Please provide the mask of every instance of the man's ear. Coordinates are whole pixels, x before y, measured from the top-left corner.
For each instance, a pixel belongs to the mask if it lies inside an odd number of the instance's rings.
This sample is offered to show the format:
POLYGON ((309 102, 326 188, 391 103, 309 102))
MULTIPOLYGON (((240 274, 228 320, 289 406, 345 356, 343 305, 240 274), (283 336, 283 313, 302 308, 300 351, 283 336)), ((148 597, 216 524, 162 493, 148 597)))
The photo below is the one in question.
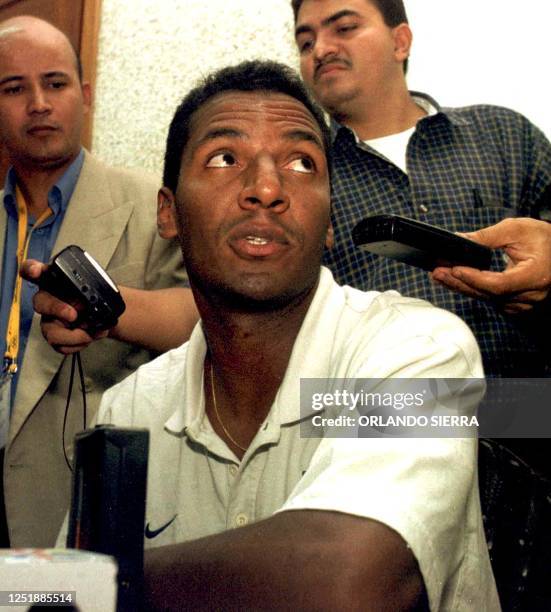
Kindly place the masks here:
POLYGON ((90 110, 92 103, 92 92, 90 82, 84 81, 81 85, 82 96, 83 100, 84 114, 87 114, 90 110))
POLYGON ((175 198, 173 192, 167 187, 163 187, 158 191, 157 204, 157 226, 159 235, 163 238, 167 239, 171 239, 177 236, 177 227, 175 217, 175 198))
POLYGON ((394 47, 395 58, 402 64, 409 56, 411 48, 413 35, 408 23, 401 23, 393 29, 394 47))
POLYGON ((332 249, 334 245, 334 230, 332 224, 330 224, 327 230, 327 232, 325 242, 325 247, 328 249, 332 249))

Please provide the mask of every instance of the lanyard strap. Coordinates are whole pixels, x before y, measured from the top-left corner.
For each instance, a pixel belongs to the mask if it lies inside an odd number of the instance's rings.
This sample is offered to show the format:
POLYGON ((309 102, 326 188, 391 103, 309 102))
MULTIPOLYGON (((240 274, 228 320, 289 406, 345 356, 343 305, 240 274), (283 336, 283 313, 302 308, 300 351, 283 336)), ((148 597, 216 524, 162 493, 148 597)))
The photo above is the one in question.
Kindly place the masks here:
POLYGON ((40 216, 27 234, 28 216, 26 202, 23 195, 18 186, 16 186, 16 197, 18 216, 17 272, 16 276, 12 303, 9 316, 6 339, 6 351, 4 357, 5 371, 13 376, 17 371, 17 358, 19 350, 19 339, 20 325, 22 280, 20 273, 22 262, 26 259, 31 237, 34 230, 53 214, 52 210, 48 207, 40 216))

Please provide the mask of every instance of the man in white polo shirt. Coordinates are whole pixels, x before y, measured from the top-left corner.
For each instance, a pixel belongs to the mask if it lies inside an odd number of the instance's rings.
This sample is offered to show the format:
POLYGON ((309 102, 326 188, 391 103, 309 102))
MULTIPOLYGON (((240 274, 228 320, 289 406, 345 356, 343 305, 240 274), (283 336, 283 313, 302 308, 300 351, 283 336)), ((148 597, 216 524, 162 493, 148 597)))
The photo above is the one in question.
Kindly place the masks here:
POLYGON ((146 528, 145 589, 148 609, 368 609, 499 610, 499 605, 484 538, 477 489, 475 439, 324 439, 301 437, 300 378, 481 377, 480 353, 468 328, 454 315, 395 293, 366 293, 338 285, 320 263, 324 244, 331 245, 328 151, 329 136, 321 114, 310 101, 297 75, 279 65, 266 62, 251 62, 217 72, 186 96, 175 114, 168 135, 163 188, 159 192, 159 223, 165 236, 178 235, 201 320, 188 343, 159 357, 104 394, 98 421, 151 429, 146 528))

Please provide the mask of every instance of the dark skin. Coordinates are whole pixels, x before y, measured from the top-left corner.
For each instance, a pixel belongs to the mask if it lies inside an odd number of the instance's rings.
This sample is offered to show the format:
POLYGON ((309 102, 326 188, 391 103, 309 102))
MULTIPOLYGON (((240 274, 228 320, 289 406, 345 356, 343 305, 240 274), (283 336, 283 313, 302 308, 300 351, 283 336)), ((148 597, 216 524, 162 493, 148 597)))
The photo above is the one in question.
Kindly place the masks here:
MULTIPOLYGON (((323 243, 330 245, 328 172, 318 125, 305 108, 295 100, 281 94, 227 92, 206 103, 194 116, 190 140, 183 155, 179 185, 175 195, 164 187, 159 194, 161 223, 167 232, 179 235, 208 347, 204 368, 205 410, 214 429, 239 459, 245 454, 231 442, 215 416, 209 372, 213 368, 218 412, 232 438, 247 449, 270 409, 287 368, 292 349, 317 285, 323 243)), ((146 609, 243 610, 281 609, 414 610, 423 596, 423 582, 415 559, 400 535, 377 521, 334 512, 303 510, 284 512, 251 525, 193 541, 145 551, 145 583, 146 609)))
POLYGON ((285 512, 255 524, 187 543, 146 551, 146 605, 149 610, 298 610, 397 611, 426 609, 419 572, 403 540, 394 532, 380 523, 344 514, 316 511, 285 512))
POLYGON ((209 350, 205 364, 205 383, 208 416, 215 430, 240 458, 244 453, 228 438, 215 415, 212 400, 210 374, 212 366, 218 410, 233 438, 246 448, 269 411, 286 370, 293 345, 313 295, 317 281, 322 248, 328 234, 329 211, 327 172, 319 134, 300 104, 287 104, 287 96, 267 108, 251 106, 251 110, 242 111, 242 105, 249 103, 253 95, 227 96, 209 102, 197 112, 197 126, 183 155, 179 187, 175 196, 164 187, 159 198, 170 203, 159 207, 164 227, 180 238, 196 304, 200 313, 209 350), (316 214, 297 195, 303 189, 320 205, 316 214), (280 132, 290 133, 274 146, 280 132), (319 168, 315 173, 308 164, 319 168), (261 128, 264 133, 253 138, 261 128), (297 134, 301 144, 297 149, 297 134), (220 203, 212 203, 217 196, 220 203))
POLYGON ((209 348, 209 353, 205 361, 204 384, 207 398, 206 411, 213 428, 239 458, 243 457, 244 451, 234 444, 224 432, 215 414, 211 386, 210 369, 213 368, 213 377, 218 412, 222 417, 224 424, 231 424, 231 436, 243 446, 248 447, 268 413, 283 379, 294 342, 313 294, 310 290, 306 295, 290 305, 276 317, 273 312, 258 315, 227 313, 219 311, 215 313, 209 312, 203 322, 209 348))

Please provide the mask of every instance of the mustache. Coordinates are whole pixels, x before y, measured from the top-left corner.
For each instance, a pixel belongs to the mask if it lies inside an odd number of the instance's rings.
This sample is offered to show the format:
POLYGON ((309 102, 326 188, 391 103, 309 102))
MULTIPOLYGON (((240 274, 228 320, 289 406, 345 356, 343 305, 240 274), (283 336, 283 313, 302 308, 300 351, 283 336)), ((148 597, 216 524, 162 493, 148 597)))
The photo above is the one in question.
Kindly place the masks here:
POLYGON ((332 56, 325 59, 317 60, 315 67, 314 74, 314 78, 317 78, 321 69, 322 69, 326 66, 334 64, 343 66, 349 68, 351 65, 349 61, 336 56, 332 56))

